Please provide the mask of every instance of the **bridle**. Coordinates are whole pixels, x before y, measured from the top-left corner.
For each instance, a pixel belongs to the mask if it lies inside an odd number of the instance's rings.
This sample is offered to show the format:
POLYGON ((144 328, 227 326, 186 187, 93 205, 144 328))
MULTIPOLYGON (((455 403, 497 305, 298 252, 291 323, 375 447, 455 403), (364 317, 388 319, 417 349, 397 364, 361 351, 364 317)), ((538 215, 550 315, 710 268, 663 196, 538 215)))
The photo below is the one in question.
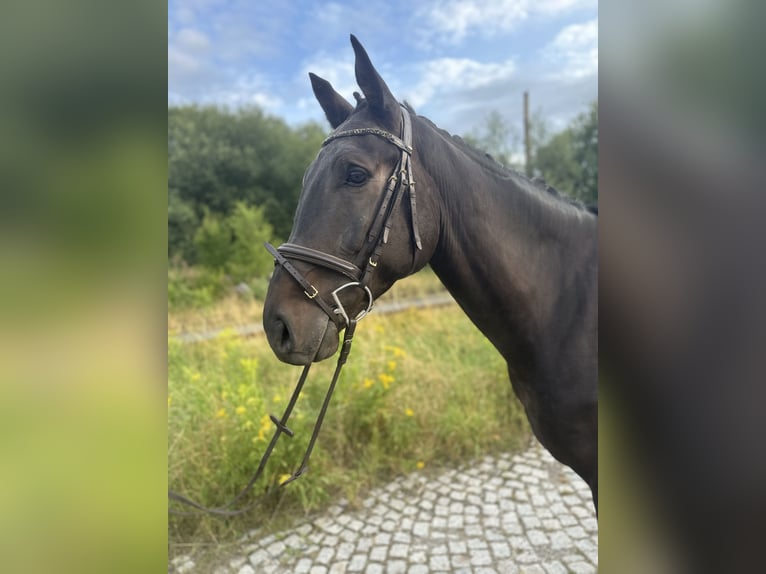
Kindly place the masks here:
POLYGON ((350 320, 338 297, 338 292, 351 287, 358 287, 364 290, 369 304, 357 317, 357 321, 372 309, 373 299, 368 286, 379 261, 382 249, 388 242, 394 214, 407 189, 409 193, 411 218, 414 244, 417 250, 422 249, 417 220, 415 184, 412 171, 412 134, 411 119, 407 109, 401 105, 402 124, 400 138, 380 128, 357 128, 332 133, 322 142, 322 147, 339 138, 372 135, 383 138, 400 150, 400 157, 392 174, 389 178, 376 215, 367 233, 366 242, 367 249, 362 249, 356 259, 363 262, 361 267, 347 260, 304 246, 286 242, 276 249, 266 242, 265 247, 275 259, 276 263, 286 270, 303 289, 306 296, 317 304, 339 328, 348 327, 350 320), (322 267, 343 275, 351 280, 331 293, 333 302, 328 303, 311 283, 290 263, 289 259, 298 260, 322 267))
MULTIPOLYGON (((299 468, 287 479, 277 486, 282 487, 297 479, 305 472, 340 373, 349 355, 357 323, 373 309, 374 301, 369 285, 380 260, 381 252, 388 242, 394 214, 405 193, 409 192, 412 233, 415 250, 423 250, 417 220, 415 183, 412 170, 412 128, 410 115, 406 107, 401 106, 401 132, 399 137, 379 128, 356 128, 332 133, 322 142, 322 147, 339 138, 372 135, 383 138, 400 150, 400 156, 393 172, 389 178, 376 215, 367 233, 366 244, 357 257, 361 266, 333 255, 294 243, 285 243, 277 248, 266 242, 265 247, 274 258, 276 264, 287 272, 299 285, 308 299, 320 307, 343 334, 343 342, 332 379, 315 424, 310 441, 299 468), (330 302, 289 260, 300 261, 324 268, 344 276, 349 280, 330 292, 330 302), (351 318, 340 300, 340 292, 351 288, 361 288, 367 299, 365 307, 351 318)), ((286 426, 305 382, 312 362, 311 360, 304 368, 282 417, 269 416, 277 428, 253 476, 240 493, 225 505, 217 508, 209 508, 199 504, 182 495, 169 490, 169 498, 208 513, 225 516, 234 516, 249 511, 256 503, 237 510, 228 509, 242 499, 260 477, 278 439, 283 433, 291 437, 295 434, 286 426)), ((180 512, 170 509, 171 513, 184 515, 197 514, 194 512, 180 512)))

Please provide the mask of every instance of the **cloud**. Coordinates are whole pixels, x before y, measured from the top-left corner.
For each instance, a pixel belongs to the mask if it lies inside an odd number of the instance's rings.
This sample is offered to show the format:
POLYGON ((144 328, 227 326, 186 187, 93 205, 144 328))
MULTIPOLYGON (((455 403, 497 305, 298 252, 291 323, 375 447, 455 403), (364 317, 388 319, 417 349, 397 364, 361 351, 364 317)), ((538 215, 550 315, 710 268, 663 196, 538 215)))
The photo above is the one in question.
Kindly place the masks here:
POLYGON ((245 31, 252 36, 248 23, 240 21, 237 26, 229 25, 236 16, 242 14, 241 9, 234 12, 204 16, 203 11, 214 9, 219 0, 188 0, 182 3, 176 2, 169 6, 169 11, 173 16, 168 29, 168 102, 174 106, 192 103, 211 104, 235 107, 246 105, 257 105, 270 112, 278 112, 283 104, 282 100, 275 95, 269 80, 263 75, 252 73, 248 57, 259 49, 260 43, 250 37, 243 39, 245 31), (227 33, 220 33, 225 28, 227 33))
POLYGON ((496 109, 512 118, 520 117, 522 92, 529 89, 534 109, 541 108, 558 123, 572 116, 597 95, 598 46, 596 0, 422 0, 417 3, 370 0, 352 6, 349 0, 312 2, 299 6, 294 3, 261 3, 250 0, 170 0, 168 6, 168 103, 209 103, 233 106, 255 104, 294 123, 312 119, 323 122, 322 113, 313 96, 307 75, 310 71, 328 80, 351 104, 356 86, 353 55, 348 42, 349 31, 358 35, 379 71, 398 99, 407 100, 419 111, 454 133, 463 133, 480 124, 488 111, 496 109), (397 29, 405 35, 395 42, 390 39, 397 29))
POLYGON ((547 59, 553 63, 557 68, 554 75, 564 79, 574 79, 597 75, 598 71, 598 23, 597 18, 584 23, 568 25, 562 29, 544 51, 547 59))
POLYGON ((193 103, 217 105, 233 108, 255 105, 267 112, 275 114, 281 112, 285 102, 279 97, 274 95, 273 90, 269 89, 266 80, 258 75, 246 74, 237 76, 231 77, 223 75, 214 84, 207 84, 204 88, 194 90, 190 89, 180 92, 169 91, 168 98, 169 103, 175 105, 181 105, 193 103))
POLYGON ((168 83, 169 91, 183 90, 200 81, 210 81, 212 73, 211 60, 212 56, 211 43, 208 37, 202 32, 193 28, 183 28, 175 32, 169 32, 168 41, 168 83))
POLYGON ((283 103, 278 97, 272 95, 268 80, 260 75, 241 71, 237 68, 221 66, 217 57, 217 48, 207 34, 196 28, 186 27, 168 34, 168 103, 175 105, 194 103, 222 105, 233 107, 248 105, 257 105, 268 111, 277 112, 283 103))
POLYGON ((188 50, 194 52, 207 52, 211 45, 210 41, 206 35, 200 31, 192 28, 184 28, 175 34, 175 44, 188 50))
POLYGON ((169 46, 178 40, 183 30, 176 32, 176 30, 193 27, 204 31, 212 46, 216 61, 228 64, 238 64, 250 57, 273 58, 283 50, 288 39, 283 31, 290 28, 293 9, 290 2, 276 10, 268 2, 253 2, 249 0, 169 0, 168 11, 169 46))
POLYGON ((347 27, 349 15, 347 8, 336 2, 328 2, 320 5, 316 5, 313 9, 314 13, 314 20, 319 24, 318 28, 322 30, 330 28, 333 35, 338 28, 347 27))
POLYGON ((328 81, 339 94, 353 102, 352 93, 359 90, 355 81, 354 60, 349 54, 350 50, 344 47, 342 56, 336 58, 323 53, 318 54, 305 61, 300 68, 297 81, 309 84, 308 72, 313 73, 328 81))
POLYGON ((282 107, 283 101, 279 97, 274 95, 266 80, 257 74, 243 74, 236 77, 216 90, 211 91, 208 97, 211 102, 221 102, 233 108, 250 105, 256 105, 268 112, 275 113, 282 107))
POLYGON ((491 35, 499 31, 509 30, 528 17, 527 0, 501 0, 495 1, 473 0, 438 0, 424 6, 420 12, 426 23, 425 29, 429 36, 434 36, 452 43, 461 41, 464 37, 475 30, 491 35))
POLYGON ((440 58, 421 63, 418 74, 421 78, 409 94, 406 89, 403 96, 416 108, 425 104, 440 93, 467 91, 485 87, 506 80, 512 76, 516 69, 514 61, 510 59, 500 63, 484 63, 465 58, 440 58))
POLYGON ((488 37, 515 29, 520 24, 535 16, 553 16, 579 9, 597 7, 597 0, 433 0, 421 6, 418 13, 425 23, 423 31, 428 41, 438 40, 448 43, 456 44, 473 35, 488 37))

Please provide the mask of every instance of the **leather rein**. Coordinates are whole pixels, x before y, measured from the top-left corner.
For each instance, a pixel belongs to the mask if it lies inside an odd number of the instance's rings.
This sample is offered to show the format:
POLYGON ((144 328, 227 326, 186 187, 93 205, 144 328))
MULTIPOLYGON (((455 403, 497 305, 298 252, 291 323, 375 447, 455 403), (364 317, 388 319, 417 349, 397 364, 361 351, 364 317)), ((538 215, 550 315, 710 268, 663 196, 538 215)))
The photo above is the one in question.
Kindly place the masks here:
MULTIPOLYGON (((393 173, 389 178, 376 215, 367 234, 368 249, 360 251, 358 259, 365 258, 361 266, 330 254, 297 244, 285 243, 277 248, 266 242, 265 247, 275 259, 275 265, 279 265, 299 284, 307 298, 320 307, 343 333, 343 341, 333 376, 318 416, 306 451, 299 467, 290 477, 277 486, 282 487, 304 475, 340 373, 349 355, 357 323, 372 310, 374 301, 369 285, 384 247, 388 242, 393 216, 405 193, 409 192, 413 242, 417 251, 422 249, 417 220, 415 184, 412 171, 412 126, 408 110, 401 105, 401 133, 400 138, 380 128, 357 128, 332 133, 322 142, 322 147, 339 138, 369 135, 381 137, 399 149, 400 156, 393 173), (331 291, 329 302, 289 260, 300 261, 323 267, 344 276, 350 280, 331 291), (367 304, 356 316, 350 317, 341 302, 339 295, 344 289, 361 288, 367 298, 367 304)), ((235 516, 247 512, 258 505, 258 501, 242 508, 234 510, 230 509, 245 496, 261 476, 281 434, 293 437, 295 433, 286 426, 306 380, 313 360, 303 367, 303 369, 289 402, 281 418, 269 415, 276 428, 273 436, 255 472, 245 487, 225 505, 214 508, 206 507, 174 491, 168 490, 168 498, 193 507, 198 511, 184 512, 169 509, 170 513, 180 515, 194 515, 204 512, 221 516, 235 516)))

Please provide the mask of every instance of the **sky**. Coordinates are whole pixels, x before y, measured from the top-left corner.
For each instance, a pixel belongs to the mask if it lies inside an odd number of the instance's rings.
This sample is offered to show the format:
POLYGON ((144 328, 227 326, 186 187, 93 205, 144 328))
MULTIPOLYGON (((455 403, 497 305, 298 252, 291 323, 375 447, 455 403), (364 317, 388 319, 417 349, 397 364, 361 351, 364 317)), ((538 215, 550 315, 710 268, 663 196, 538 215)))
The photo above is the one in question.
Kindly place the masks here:
POLYGON ((311 90, 308 71, 329 80, 338 92, 354 104, 353 92, 358 90, 354 76, 354 54, 348 37, 352 32, 366 49, 372 61, 394 95, 447 131, 462 135, 483 127, 490 112, 497 111, 518 131, 521 127, 524 90, 529 91, 531 111, 540 113, 552 130, 559 131, 598 97, 598 0, 366 0, 360 1, 273 0, 169 0, 168 8, 168 105, 211 104, 234 108, 254 104, 294 125, 313 120, 330 129, 311 90))

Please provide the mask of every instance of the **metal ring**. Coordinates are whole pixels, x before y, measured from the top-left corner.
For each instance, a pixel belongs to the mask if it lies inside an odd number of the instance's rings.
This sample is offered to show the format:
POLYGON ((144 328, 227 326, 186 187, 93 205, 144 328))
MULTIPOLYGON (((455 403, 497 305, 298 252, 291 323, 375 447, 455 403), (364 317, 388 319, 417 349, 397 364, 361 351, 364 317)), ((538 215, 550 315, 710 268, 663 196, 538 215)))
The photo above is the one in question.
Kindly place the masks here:
POLYGON ((368 301, 366 308, 361 310, 354 320, 359 321, 373 309, 374 300, 370 290, 366 285, 363 285, 359 282, 350 282, 345 284, 344 284, 332 291, 331 295, 338 308, 334 311, 341 315, 345 320, 347 325, 351 322, 346 311, 339 299, 338 293, 343 290, 349 287, 358 287, 363 289, 367 295, 368 301))

